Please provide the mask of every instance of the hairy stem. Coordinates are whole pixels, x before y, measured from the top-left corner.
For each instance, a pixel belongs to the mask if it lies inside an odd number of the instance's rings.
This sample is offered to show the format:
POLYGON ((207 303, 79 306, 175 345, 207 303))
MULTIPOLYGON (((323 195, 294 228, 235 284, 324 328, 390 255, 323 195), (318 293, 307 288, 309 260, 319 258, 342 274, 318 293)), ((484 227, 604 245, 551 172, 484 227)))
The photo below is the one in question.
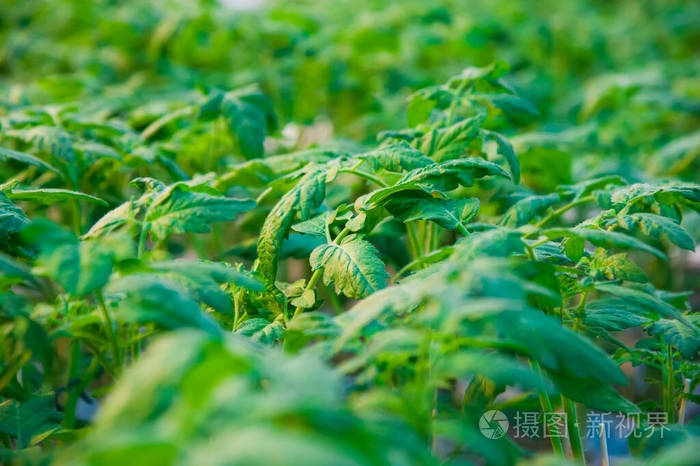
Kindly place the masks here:
POLYGON ((122 364, 121 355, 118 342, 117 333, 117 329, 114 328, 112 320, 110 316, 101 290, 98 290, 96 295, 100 310, 104 320, 105 330, 109 338, 113 355, 115 373, 118 374, 122 371, 122 364))
POLYGON ((567 419, 567 427, 570 445, 573 456, 575 460, 582 464, 585 464, 585 459, 578 423, 576 406, 575 402, 567 398, 563 395, 561 395, 561 401, 566 413, 567 419))
MULTIPOLYGON (((552 404, 548 394, 543 390, 538 393, 542 411, 544 415, 544 413, 553 413, 552 404)), ((550 437, 553 452, 559 456, 564 457, 564 451, 560 436, 554 435, 550 437)), ((531 367, 533 368, 534 372, 540 375, 542 373, 539 365, 535 360, 530 360, 531 367)))
POLYGON ((666 409, 669 423, 674 423, 676 414, 675 403, 675 397, 673 357, 673 350, 672 346, 667 344, 666 347, 666 365, 665 370, 667 378, 665 390, 666 392, 666 409))

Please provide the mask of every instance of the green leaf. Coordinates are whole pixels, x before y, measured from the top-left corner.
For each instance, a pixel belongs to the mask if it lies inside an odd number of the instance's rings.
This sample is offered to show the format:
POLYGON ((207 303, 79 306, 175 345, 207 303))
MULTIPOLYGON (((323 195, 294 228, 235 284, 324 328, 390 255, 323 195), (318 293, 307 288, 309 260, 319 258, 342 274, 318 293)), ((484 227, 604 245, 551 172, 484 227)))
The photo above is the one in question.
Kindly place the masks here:
POLYGON ((34 396, 23 402, 11 399, 0 403, 0 431, 16 439, 20 449, 30 444, 30 440, 35 436, 56 428, 62 417, 55 407, 54 395, 46 395, 44 396, 34 396))
POLYGON ((619 232, 598 229, 598 228, 577 227, 570 229, 564 229, 560 228, 543 230, 542 234, 552 239, 564 237, 570 238, 582 238, 597 246, 605 248, 636 249, 650 253, 664 260, 668 260, 667 256, 662 252, 655 248, 635 238, 619 232))
POLYGON ((437 103, 435 100, 427 99, 421 94, 417 93, 413 97, 410 102, 407 109, 407 115, 408 125, 411 127, 415 127, 427 120, 431 112, 437 103))
POLYGON ((29 221, 23 211, 18 207, 13 204, 3 192, 0 192, 0 239, 4 239, 11 235, 18 233, 29 221))
POLYGON ((685 229, 673 220, 666 217, 650 213, 637 213, 622 216, 618 218, 618 225, 627 230, 632 231, 638 231, 650 237, 669 241, 684 249, 694 251, 695 247, 694 240, 685 229))
POLYGON ((252 276, 225 264, 201 260, 179 259, 148 264, 148 270, 161 274, 177 283, 185 289, 197 300, 204 303, 219 312, 232 315, 234 310, 231 297, 223 290, 221 285, 232 284, 252 291, 261 292, 265 289, 263 284, 252 276))
POLYGON ((116 231, 125 226, 130 225, 134 226, 138 223, 136 217, 145 211, 146 206, 136 201, 130 200, 108 212, 96 222, 91 227, 82 237, 86 239, 101 237, 116 231))
POLYGON ((582 378, 570 378, 555 374, 550 374, 550 376, 557 386, 565 396, 584 405, 588 408, 607 412, 640 413, 640 408, 633 403, 622 396, 612 387, 605 381, 582 378))
POLYGON ((694 314, 685 316, 692 326, 684 325, 677 320, 667 319, 660 319, 655 322, 649 327, 648 331, 650 335, 663 335, 665 341, 678 349, 683 357, 689 360, 695 359, 700 349, 700 315, 694 314))
POLYGON ((469 157, 471 158, 455 159, 433 164, 429 166, 412 170, 397 182, 397 185, 408 184, 414 183, 425 186, 431 189, 449 191, 454 189, 461 185, 467 187, 472 186, 475 179, 490 176, 499 176, 505 178, 510 178, 510 176, 503 168, 496 164, 480 158, 469 157))
POLYGON ((481 129, 481 131, 485 136, 486 140, 492 139, 496 141, 498 153, 506 160, 510 168, 511 178, 516 185, 520 182, 520 165, 512 145, 504 136, 497 132, 481 129))
POLYGON ((241 213, 252 209, 255 205, 255 201, 251 199, 237 199, 197 192, 192 191, 190 187, 182 183, 172 185, 156 196, 146 212, 144 221, 148 224, 151 233, 156 241, 165 237, 169 234, 174 234, 186 232, 205 233, 210 231, 209 225, 218 222, 232 221, 241 213))
POLYGON ((258 240, 257 248, 258 256, 255 268, 269 283, 273 283, 276 277, 279 258, 283 240, 287 235, 295 219, 302 221, 307 220, 321 203, 325 197, 326 171, 321 169, 313 169, 299 180, 295 187, 285 194, 269 213, 264 222, 258 240))
POLYGON ((505 93, 479 93, 469 97, 481 102, 487 102, 503 111, 506 115, 517 123, 526 124, 531 122, 532 120, 540 117, 539 111, 527 100, 517 95, 505 93))
POLYGON ((130 239, 119 235, 87 240, 81 240, 71 233, 48 221, 33 221, 21 234, 26 242, 39 249, 35 270, 37 274, 48 276, 62 286, 67 293, 74 296, 82 296, 103 287, 107 282, 111 274, 115 262, 122 259, 133 255, 133 244, 130 239))
POLYGON ((528 223, 534 218, 542 213, 549 207, 561 201, 559 194, 550 194, 539 196, 529 196, 517 202, 504 214, 499 223, 500 225, 511 228, 516 228, 528 223))
POLYGON ((93 141, 79 141, 74 146, 75 149, 82 157, 83 164, 90 165, 98 160, 105 158, 121 161, 122 159, 121 155, 113 148, 107 145, 93 141))
POLYGON ((0 161, 15 160, 26 164, 35 166, 56 172, 57 172, 57 169, 40 159, 32 155, 25 153, 2 147, 0 147, 0 161))
POLYGON ((473 117, 461 120, 447 127, 443 128, 432 129, 421 138, 419 150, 435 161, 440 162, 460 157, 465 153, 469 143, 477 136, 478 131, 486 116, 485 114, 480 114, 473 117))
POLYGON ((71 199, 82 200, 93 202, 107 206, 107 202, 97 197, 85 193, 62 189, 48 188, 28 189, 22 188, 20 189, 14 189, 5 192, 8 197, 13 200, 38 202, 49 205, 57 202, 71 200, 71 199))
POLYGON ((384 265, 378 256, 376 249, 367 241, 360 239, 349 238, 340 244, 331 243, 318 246, 312 253, 310 257, 310 263, 313 271, 323 267, 323 279, 325 284, 334 283, 336 293, 342 293, 351 298, 363 298, 385 287, 388 277, 384 265))
POLYGON ((267 106, 266 97, 258 91, 251 94, 236 91, 227 93, 221 103, 221 112, 228 122, 230 130, 236 137, 241 153, 248 159, 258 158, 264 156, 264 143, 267 127, 268 115, 260 103, 267 106))
POLYGON ((488 256, 497 257, 506 257, 516 254, 523 254, 525 250, 525 244, 522 238, 522 232, 501 228, 474 233, 468 237, 460 240, 457 244, 455 250, 454 257, 462 259, 472 259, 478 257, 488 256))
POLYGON ((478 199, 476 204, 467 200, 440 199, 415 191, 405 191, 397 193, 388 200, 385 207, 392 215, 404 222, 419 220, 430 220, 449 230, 459 229, 463 233, 467 231, 464 218, 468 220, 473 217, 478 209, 478 199))
POLYGON ((640 326, 652 321, 648 318, 643 316, 644 310, 639 308, 635 303, 623 298, 607 296, 587 303, 585 307, 585 325, 598 327, 608 331, 620 331, 625 329, 640 326))
POLYGON ((621 253, 610 255, 603 253, 598 253, 592 259, 589 265, 589 269, 595 280, 627 280, 637 282, 647 282, 648 278, 642 269, 636 264, 629 259, 625 253, 621 253))
POLYGON ((25 142, 33 144, 38 150, 51 154, 54 165, 58 166, 68 179, 75 183, 77 180, 77 160, 71 135, 61 128, 50 126, 39 125, 28 129, 10 130, 5 133, 7 136, 19 139, 25 142))
POLYGON ((671 317, 677 319, 688 326, 692 326, 679 310, 670 304, 661 300, 655 296, 633 288, 621 286, 613 283, 596 283, 595 288, 599 291, 611 294, 625 300, 632 305, 638 306, 641 315, 650 315, 657 314, 666 317, 671 317))
POLYGON ((255 318, 244 321, 236 330, 236 333, 247 336, 256 341, 260 341, 264 343, 272 343, 280 339, 284 329, 282 325, 279 321, 270 322, 261 318, 255 318))
POLYGON ((185 290, 173 282, 154 274, 142 273, 129 275, 109 283, 105 289, 105 297, 108 301, 117 303, 116 314, 119 319, 129 322, 142 323, 155 323, 165 328, 172 329, 187 327, 199 329, 210 334, 218 335, 221 331, 217 323, 202 312, 199 306, 185 290))
POLYGON ((373 170, 377 170, 381 168, 391 171, 398 172, 427 166, 433 164, 434 161, 418 150, 412 147, 405 142, 399 142, 399 143, 387 145, 366 153, 355 156, 355 158, 362 160, 369 164, 373 170))

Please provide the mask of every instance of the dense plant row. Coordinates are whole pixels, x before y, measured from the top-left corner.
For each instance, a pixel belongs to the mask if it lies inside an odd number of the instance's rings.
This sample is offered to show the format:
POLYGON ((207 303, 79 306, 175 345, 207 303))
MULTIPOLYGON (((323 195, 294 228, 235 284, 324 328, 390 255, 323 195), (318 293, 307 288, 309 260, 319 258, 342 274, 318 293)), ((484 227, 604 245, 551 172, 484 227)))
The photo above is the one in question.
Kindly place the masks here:
MULTIPOLYGON (((509 439, 488 440, 476 429, 479 416, 489 408, 512 410, 539 404, 543 413, 561 408, 575 418, 576 408, 629 413, 663 410, 675 435, 665 441, 677 459, 692 461, 693 430, 674 424, 687 393, 686 378, 697 384, 700 335, 697 315, 688 311, 687 295, 655 289, 640 264, 658 268, 676 248, 694 250, 694 240, 680 224, 684 212, 698 210, 700 185, 678 182, 629 183, 619 175, 594 177, 540 194, 520 185, 521 167, 510 140, 499 132, 505 118, 532 114, 531 106, 502 79, 508 67, 498 63, 484 68, 468 68, 444 84, 419 91, 409 102, 410 128, 380 134, 375 148, 328 146, 260 158, 265 133, 275 125, 266 97, 254 88, 177 97, 177 110, 143 126, 129 101, 121 102, 109 122, 93 122, 72 106, 19 108, 4 118, 2 157, 13 176, 2 185, 2 396, 0 427, 5 458, 30 459, 64 444, 51 457, 59 463, 118 464, 128 462, 221 463, 284 463, 297 456, 319 464, 420 464, 481 458, 491 464, 513 463, 524 452, 509 439), (219 157, 185 169, 164 155, 172 144, 201 144, 202 133, 214 154, 219 143, 252 158, 209 174, 187 177, 186 172, 207 170, 219 157), (663 397, 635 404, 615 390, 628 382, 618 363, 625 361, 657 367, 663 397), (639 327, 646 335, 632 345, 617 338, 619 331, 639 327), (135 191, 119 205, 120 188, 130 178, 135 191), (523 393, 512 400, 499 397, 508 385, 523 393), (156 178, 180 179, 167 185, 156 178), (99 397, 98 418, 91 419, 99 397), (200 258, 190 257, 188 243, 200 258), (80 426, 92 425, 83 437, 80 426)), ((552 441, 553 453, 581 459, 580 431, 571 423, 571 445, 552 441)), ((658 434, 633 448, 649 456, 658 452, 658 434)), ((644 414, 638 429, 648 430, 644 414)))

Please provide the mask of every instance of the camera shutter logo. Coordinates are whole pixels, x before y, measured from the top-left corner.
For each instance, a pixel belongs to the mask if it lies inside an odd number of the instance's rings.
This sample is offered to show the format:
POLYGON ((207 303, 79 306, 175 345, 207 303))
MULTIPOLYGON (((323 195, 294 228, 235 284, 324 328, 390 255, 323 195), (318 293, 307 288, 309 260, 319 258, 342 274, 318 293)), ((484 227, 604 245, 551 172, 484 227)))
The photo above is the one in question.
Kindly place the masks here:
POLYGON ((506 435, 509 425, 509 421, 503 412, 496 410, 489 410, 482 415, 479 421, 479 429, 484 436, 489 439, 498 439, 506 435))

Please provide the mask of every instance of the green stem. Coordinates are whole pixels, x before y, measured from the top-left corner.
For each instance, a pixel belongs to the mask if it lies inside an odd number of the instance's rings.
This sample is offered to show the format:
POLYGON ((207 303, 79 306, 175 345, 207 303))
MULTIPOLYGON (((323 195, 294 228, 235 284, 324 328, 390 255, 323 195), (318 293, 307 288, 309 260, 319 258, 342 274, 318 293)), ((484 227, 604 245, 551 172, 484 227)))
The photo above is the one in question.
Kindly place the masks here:
POLYGON ((567 418, 567 424, 570 446, 574 459, 583 464, 585 464, 585 459, 578 423, 576 405, 574 401, 568 399, 563 395, 561 395, 562 406, 564 406, 567 418))
MULTIPOLYGON (((68 390, 68 399, 65 406, 63 422, 65 427, 71 429, 75 427, 75 413, 79 392, 77 386, 71 386, 68 390)), ((70 385, 71 381, 80 377, 81 367, 80 369, 81 359, 81 344, 79 340, 74 340, 71 345, 71 356, 69 373, 67 383, 67 385, 70 385)))
POLYGON ((147 229, 145 222, 142 222, 140 232, 137 251, 137 257, 140 259, 145 251, 145 245, 146 241, 147 229))
POLYGON ((101 290, 97 290, 96 295, 105 325, 105 330, 110 340, 114 360, 113 364, 115 369, 115 373, 120 374, 123 367, 122 365, 121 354, 119 348, 117 333, 117 329, 114 328, 112 320, 110 316, 101 290))
POLYGON ((405 223, 409 239, 409 244, 413 254, 413 258, 417 258, 421 256, 421 249, 420 244, 415 227, 414 223, 405 223))
POLYGON ((71 203, 72 209, 72 213, 73 229, 76 236, 81 236, 81 210, 79 202, 77 199, 73 199, 71 203))
MULTIPOLYGON (((304 293, 308 292, 309 290, 313 290, 317 282, 321 276, 323 268, 320 267, 314 271, 304 291, 304 293)), ((346 225, 341 232, 335 237, 334 243, 338 243, 349 234, 352 232, 346 225)), ((297 307, 293 315, 293 319, 295 317, 303 311, 303 308, 297 307)))
POLYGON ((541 228, 552 220, 557 218, 569 210, 582 204, 590 202, 594 200, 594 196, 586 196, 574 201, 573 201, 550 213, 542 219, 535 225, 537 229, 541 228))
MULTIPOLYGON (((314 289, 317 282, 321 276, 322 272, 322 267, 320 267, 314 271, 304 291, 304 293, 314 289)), ((303 312, 303 307, 297 307, 293 315, 293 318, 303 312)))
POLYGON ((384 181, 377 177, 369 173, 358 170, 351 168, 343 168, 338 170, 339 173, 345 173, 352 174, 364 178, 373 182, 381 186, 382 187, 386 187, 387 185, 384 181))
MULTIPOLYGON (((551 401, 548 394, 542 389, 538 394, 542 411, 544 415, 544 413, 552 413, 553 411, 551 401)), ((554 435, 550 437, 552 448, 554 453, 564 458, 564 451, 560 436, 554 435)), ((541 370, 539 364, 534 360, 530 360, 531 366, 536 374, 541 375, 541 370)))
POLYGON ((675 408, 674 379, 673 356, 673 351, 672 346, 667 344, 666 347, 666 373, 667 377, 666 390, 666 408, 669 423, 674 423, 676 412, 675 408))

